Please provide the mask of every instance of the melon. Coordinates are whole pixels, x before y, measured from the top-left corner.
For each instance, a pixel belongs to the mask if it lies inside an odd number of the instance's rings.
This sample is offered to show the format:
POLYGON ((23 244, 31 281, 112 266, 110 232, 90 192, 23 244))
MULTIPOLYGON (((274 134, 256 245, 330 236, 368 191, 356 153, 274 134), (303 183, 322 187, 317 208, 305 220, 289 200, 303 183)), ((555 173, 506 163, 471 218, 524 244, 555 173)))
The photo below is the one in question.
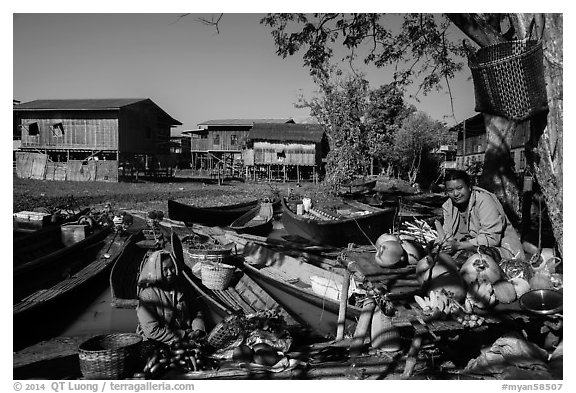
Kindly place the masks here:
POLYGON ((412 265, 416 265, 420 259, 421 259, 426 255, 426 251, 424 249, 420 244, 414 241, 408 240, 403 240, 401 244, 403 249, 406 251, 408 258, 408 263, 412 265))
POLYGON ((493 285, 493 290, 497 301, 504 304, 509 304, 516 300, 516 292, 512 283, 506 280, 500 280, 493 285))
POLYGON ((382 267, 397 267, 404 266, 407 262, 407 256, 406 252, 402 247, 399 241, 389 240, 383 242, 377 249, 375 256, 375 260, 376 264, 382 267))
POLYGON ((375 246, 377 251, 379 249, 383 242, 388 241, 396 241, 398 242, 399 240, 398 236, 391 234, 387 233, 383 233, 385 234, 380 235, 376 241, 375 246))
POLYGON ((435 263, 431 273, 429 271, 433 263, 432 256, 428 255, 420 259, 416 265, 416 274, 418 282, 422 285, 426 280, 434 278, 440 275, 445 273, 449 273, 458 272, 458 269, 454 261, 451 256, 442 252, 438 254, 436 263, 435 263))
POLYGON ((492 284, 496 282, 502 278, 502 272, 499 266, 492 257, 481 253, 474 253, 465 261, 460 270, 460 274, 466 283, 470 284, 476 281, 481 282, 488 282, 492 284))

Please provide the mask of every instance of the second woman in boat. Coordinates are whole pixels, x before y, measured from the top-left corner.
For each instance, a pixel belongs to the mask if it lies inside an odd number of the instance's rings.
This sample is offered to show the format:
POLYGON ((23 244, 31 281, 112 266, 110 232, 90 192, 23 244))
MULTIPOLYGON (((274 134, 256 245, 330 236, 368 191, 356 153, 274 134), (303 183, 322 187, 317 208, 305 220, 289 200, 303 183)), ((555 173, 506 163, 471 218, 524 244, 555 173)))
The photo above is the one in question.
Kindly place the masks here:
POLYGON ((138 281, 138 291, 139 305, 137 309, 138 322, 137 333, 143 335, 145 339, 154 340, 168 344, 176 341, 196 338, 205 334, 205 326, 200 309, 194 309, 190 295, 183 284, 177 264, 172 254, 166 250, 159 250, 154 252, 148 257, 141 270, 138 281))

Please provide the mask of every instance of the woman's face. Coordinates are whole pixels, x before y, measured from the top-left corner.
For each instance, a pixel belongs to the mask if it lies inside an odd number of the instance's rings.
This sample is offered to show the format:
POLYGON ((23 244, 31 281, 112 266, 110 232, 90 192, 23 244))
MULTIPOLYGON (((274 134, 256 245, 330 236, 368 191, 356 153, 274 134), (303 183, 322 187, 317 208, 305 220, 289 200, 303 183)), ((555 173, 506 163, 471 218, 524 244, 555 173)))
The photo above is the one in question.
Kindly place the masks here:
POLYGON ((162 275, 167 283, 171 284, 175 282, 176 276, 176 268, 171 258, 167 258, 162 260, 162 275))
POLYGON ((454 180, 450 180, 445 183, 445 189, 447 194, 452 201, 454 205, 461 207, 462 206, 466 206, 470 198, 471 192, 471 188, 461 179, 454 180))

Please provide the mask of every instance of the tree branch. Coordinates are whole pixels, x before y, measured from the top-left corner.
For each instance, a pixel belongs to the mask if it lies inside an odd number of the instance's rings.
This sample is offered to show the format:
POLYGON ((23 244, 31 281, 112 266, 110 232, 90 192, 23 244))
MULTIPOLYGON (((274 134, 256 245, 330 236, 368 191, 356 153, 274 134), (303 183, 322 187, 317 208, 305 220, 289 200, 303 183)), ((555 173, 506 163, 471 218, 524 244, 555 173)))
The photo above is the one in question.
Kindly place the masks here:
POLYGON ((477 44, 482 47, 507 41, 493 26, 486 22, 486 20, 481 18, 476 14, 445 14, 457 27, 473 41, 477 44))

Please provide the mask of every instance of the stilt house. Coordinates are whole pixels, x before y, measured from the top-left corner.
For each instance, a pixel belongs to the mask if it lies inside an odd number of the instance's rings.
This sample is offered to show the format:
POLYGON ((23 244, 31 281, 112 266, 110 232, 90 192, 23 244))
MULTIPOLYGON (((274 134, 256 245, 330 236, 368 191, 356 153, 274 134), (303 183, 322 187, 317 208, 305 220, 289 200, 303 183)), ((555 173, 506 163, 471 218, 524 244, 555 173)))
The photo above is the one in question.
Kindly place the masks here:
POLYGON ((15 105, 13 110, 21 140, 21 147, 16 159, 17 175, 21 177, 53 180, 116 181, 123 175, 127 176, 140 173, 156 175, 168 170, 173 159, 170 154, 170 129, 182 123, 173 118, 151 100, 142 99, 78 99, 36 100, 15 105))

